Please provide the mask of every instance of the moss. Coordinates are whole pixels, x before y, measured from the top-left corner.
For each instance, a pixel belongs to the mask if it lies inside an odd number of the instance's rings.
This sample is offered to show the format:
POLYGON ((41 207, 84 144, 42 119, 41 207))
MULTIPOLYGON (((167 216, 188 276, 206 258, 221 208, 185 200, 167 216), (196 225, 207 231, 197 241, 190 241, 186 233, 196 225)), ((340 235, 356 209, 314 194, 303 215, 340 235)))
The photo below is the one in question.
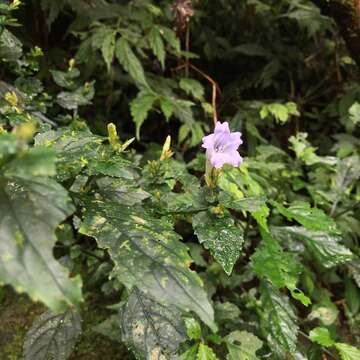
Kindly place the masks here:
MULTIPOLYGON (((31 326, 36 317, 47 309, 42 305, 34 303, 25 295, 19 295, 7 287, 0 290, 1 294, 0 299, 0 360, 22 360, 22 349, 24 340, 26 333, 31 326)), ((93 331, 93 327, 105 319, 110 313, 95 299, 91 299, 82 305, 81 313, 83 320, 83 333, 70 359, 71 360, 134 360, 133 355, 126 348, 123 344, 115 342, 93 331)))
POLYGON ((43 312, 45 309, 42 305, 31 302, 27 296, 14 293, 10 288, 4 288, 2 291, 2 298, 0 304, 0 321, 1 325, 0 332, 0 359, 5 360, 22 360, 22 346, 25 335, 32 323, 33 319, 43 312))

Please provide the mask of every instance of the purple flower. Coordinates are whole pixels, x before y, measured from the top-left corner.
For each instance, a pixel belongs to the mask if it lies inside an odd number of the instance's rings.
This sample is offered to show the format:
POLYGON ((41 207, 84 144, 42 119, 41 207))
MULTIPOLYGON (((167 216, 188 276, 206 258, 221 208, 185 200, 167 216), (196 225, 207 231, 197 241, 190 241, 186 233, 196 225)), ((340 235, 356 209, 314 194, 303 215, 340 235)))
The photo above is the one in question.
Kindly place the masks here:
POLYGON ((206 156, 211 165, 217 169, 219 169, 225 164, 229 164, 235 167, 239 166, 243 160, 237 150, 239 146, 243 143, 240 132, 235 132, 231 133, 227 122, 221 123, 217 121, 215 128, 214 133, 204 137, 202 140, 203 142, 202 147, 206 149, 206 156))

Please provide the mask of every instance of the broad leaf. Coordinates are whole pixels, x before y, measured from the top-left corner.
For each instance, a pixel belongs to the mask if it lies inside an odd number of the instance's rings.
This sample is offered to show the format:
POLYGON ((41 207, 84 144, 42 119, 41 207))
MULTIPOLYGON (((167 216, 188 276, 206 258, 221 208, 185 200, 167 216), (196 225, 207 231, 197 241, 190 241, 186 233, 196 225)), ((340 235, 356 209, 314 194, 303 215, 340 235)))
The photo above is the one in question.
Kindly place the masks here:
POLYGON ((74 348, 78 338, 81 333, 81 319, 79 314, 74 310, 69 309, 63 313, 58 314, 48 311, 38 317, 26 335, 24 346, 24 356, 25 360, 46 360, 50 358, 56 360, 65 360, 69 358, 74 348))
POLYGON ((288 241, 292 239, 303 241, 308 249, 312 253, 319 263, 328 268, 351 261, 355 258, 350 250, 340 244, 342 238, 339 236, 320 231, 314 231, 308 230, 303 227, 293 226, 287 227, 272 227, 272 233, 276 236, 288 241))
POLYGON ((284 216, 290 220, 294 219, 295 220, 305 227, 310 230, 325 231, 331 233, 338 233, 337 227, 333 219, 325 214, 321 209, 315 208, 311 208, 309 203, 305 202, 293 202, 287 209, 280 204, 274 201, 271 201, 271 204, 275 206, 278 211, 284 216))
POLYGON ((77 305, 81 299, 81 282, 79 278, 70 279, 68 273, 55 259, 53 255, 53 247, 56 241, 55 228, 73 212, 73 206, 65 189, 52 179, 46 177, 47 173, 53 174, 54 166, 46 149, 35 148, 22 154, 6 164, 1 168, 0 189, 0 282, 12 285, 19 292, 25 292, 35 300, 39 300, 43 302, 54 311, 61 311, 69 305, 77 305), (25 167, 19 167, 22 163, 25 167))
POLYGON ((242 229, 234 225, 234 221, 229 213, 225 213, 223 217, 217 217, 209 212, 201 212, 193 216, 193 223, 194 231, 198 238, 200 243, 202 243, 206 248, 210 250, 215 259, 221 264, 225 272, 229 275, 231 274, 233 267, 240 255, 244 240, 244 237, 242 229))
POLYGON ((84 124, 84 128, 78 129, 62 129, 55 131, 51 130, 37 135, 35 139, 36 145, 43 145, 51 147, 56 152, 57 158, 56 166, 57 165, 58 176, 61 181, 66 180, 77 175, 88 165, 90 159, 92 163, 95 159, 99 159, 100 148, 102 143, 104 140, 99 136, 93 135, 84 124))
POLYGON ((260 359, 256 356, 256 352, 262 347, 263 343, 260 339, 251 333, 244 331, 234 331, 228 335, 225 339, 226 343, 229 353, 227 356, 227 360, 256 360, 260 359))
POLYGON ((276 354, 280 357, 287 353, 291 353, 292 354, 296 352, 296 348, 298 328, 295 314, 286 296, 282 295, 279 291, 267 283, 263 283, 261 287, 261 299, 262 307, 261 324, 265 335, 267 335, 269 343, 276 354))
POLYGON ((141 189, 134 181, 121 178, 104 177, 97 180, 96 182, 99 187, 99 191, 103 196, 121 204, 126 204, 130 206, 140 203, 146 198, 150 197, 150 194, 141 189))
POLYGON ((186 311, 192 309, 206 324, 215 329, 213 321, 213 310, 202 287, 202 282, 196 273, 188 269, 191 262, 187 248, 179 239, 179 235, 174 232, 171 225, 165 220, 152 217, 140 208, 132 208, 112 201, 104 202, 100 200, 86 203, 85 217, 80 229, 81 233, 96 238, 100 247, 107 248, 115 265, 112 276, 117 278, 129 288, 136 286, 141 290, 153 296, 157 301, 174 305, 186 311))
POLYGON ((181 318, 181 313, 173 306, 165 306, 158 303, 148 296, 147 296, 135 287, 121 312, 120 321, 122 332, 122 340, 138 354, 141 358, 152 359, 168 359, 170 355, 176 352, 180 343, 186 340, 184 323, 181 318))
POLYGON ((321 327, 317 327, 310 331, 309 337, 311 341, 312 341, 326 347, 331 346, 335 344, 335 341, 331 338, 329 330, 326 328, 321 327))

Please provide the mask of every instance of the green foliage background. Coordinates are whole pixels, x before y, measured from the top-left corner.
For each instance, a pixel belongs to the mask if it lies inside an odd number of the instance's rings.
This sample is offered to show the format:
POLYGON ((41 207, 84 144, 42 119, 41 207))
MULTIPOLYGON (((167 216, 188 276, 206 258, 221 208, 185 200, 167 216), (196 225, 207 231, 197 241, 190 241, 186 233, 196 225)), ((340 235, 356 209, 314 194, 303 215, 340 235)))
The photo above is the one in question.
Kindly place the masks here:
POLYGON ((334 20, 322 14, 310 0, 208 0, 189 1, 31 0, 0 3, 0 281, 50 308, 34 324, 24 344, 24 359, 69 358, 81 331, 81 304, 93 295, 100 298, 113 315, 92 329, 126 345, 137 359, 228 360, 279 359, 360 359, 360 247, 360 165, 359 148, 360 98, 359 69, 347 51, 334 20), (216 184, 207 187, 204 180, 205 157, 200 145, 203 135, 212 132, 214 120, 228 121, 232 130, 243 132, 244 143, 239 150, 246 160, 239 168, 223 167, 216 184))

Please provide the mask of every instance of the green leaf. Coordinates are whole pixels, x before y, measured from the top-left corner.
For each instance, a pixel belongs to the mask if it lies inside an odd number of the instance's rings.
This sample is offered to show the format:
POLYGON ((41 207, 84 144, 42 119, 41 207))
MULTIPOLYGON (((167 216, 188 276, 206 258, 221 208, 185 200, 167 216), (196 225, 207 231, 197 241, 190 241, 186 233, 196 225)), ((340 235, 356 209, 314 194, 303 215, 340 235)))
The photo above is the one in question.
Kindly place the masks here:
POLYGON ((58 104, 65 109, 70 110, 77 110, 79 106, 83 106, 91 104, 91 100, 93 99, 95 93, 94 86, 94 82, 88 83, 83 86, 81 86, 74 91, 71 92, 67 91, 63 91, 59 93, 56 99, 58 104))
POLYGON ((312 341, 318 344, 326 347, 335 345, 335 341, 331 338, 330 333, 328 329, 323 327, 317 327, 310 331, 309 337, 311 341, 312 341))
POLYGON ((265 197, 254 197, 240 198, 236 199, 233 194, 223 191, 219 195, 219 202, 223 204, 226 207, 238 211, 242 211, 255 212, 263 207, 266 203, 265 197))
POLYGON ((177 350, 180 343, 186 340, 184 323, 181 318, 181 313, 173 306, 165 306, 158 303, 148 296, 147 296, 136 288, 134 288, 121 312, 119 324, 122 330, 122 339, 127 345, 133 349, 136 354, 145 359, 167 359, 169 355, 174 354, 177 350))
POLYGON ((147 90, 143 90, 138 93, 136 98, 130 103, 131 114, 135 123, 136 127, 136 138, 140 140, 140 129, 143 123, 146 119, 150 110, 152 109, 154 102, 158 99, 157 95, 147 90))
POLYGON ((229 353, 227 356, 227 360, 256 360, 260 359, 256 356, 256 352, 263 346, 263 342, 257 337, 251 333, 244 331, 235 331, 228 335, 225 339, 226 343, 229 353))
POLYGON ((165 57, 166 53, 165 52, 165 48, 163 40, 160 34, 160 31, 158 27, 154 26, 155 27, 152 27, 148 35, 148 39, 150 47, 154 54, 158 59, 162 67, 163 69, 165 65, 165 57))
POLYGON ((216 355, 211 348, 206 345, 202 343, 199 344, 198 352, 196 358, 196 360, 218 360, 217 356, 216 355))
POLYGON ((106 152, 110 149, 103 149, 102 153, 98 154, 96 159, 86 161, 86 168, 88 175, 97 175, 101 174, 113 177, 117 177, 125 179, 132 180, 139 176, 136 170, 133 166, 131 162, 125 159, 120 155, 115 155, 111 152, 106 152))
POLYGON ((310 204, 306 202, 298 201, 291 203, 287 209, 276 201, 270 200, 271 204, 276 207, 279 212, 289 220, 295 220, 308 229, 311 230, 325 231, 331 233, 338 233, 337 225, 333 219, 325 214, 322 209, 315 208, 311 208, 310 204))
POLYGON ((75 310, 69 309, 63 313, 55 314, 50 311, 44 313, 36 319, 29 331, 27 332, 24 345, 24 356, 25 360, 46 360, 50 358, 65 360, 69 358, 81 333, 81 319, 79 314, 75 310))
POLYGON ((204 89, 201 83, 196 80, 187 78, 182 78, 180 81, 179 85, 181 89, 185 91, 188 95, 192 95, 195 99, 202 101, 204 97, 204 89))
POLYGON ((199 344, 198 343, 194 345, 184 353, 180 355, 180 360, 196 360, 196 356, 198 351, 199 344))
POLYGON ((266 118, 270 113, 275 119, 275 120, 283 124, 283 123, 287 122, 290 117, 290 115, 299 116, 300 116, 300 114, 297 109, 297 105, 296 104, 292 102, 287 102, 289 103, 283 104, 277 103, 265 104, 261 107, 260 114, 261 119, 262 119, 266 118))
POLYGON ((215 259, 221 264, 225 272, 229 275, 231 274, 233 267, 239 257, 240 256, 244 240, 243 231, 234 225, 234 221, 228 212, 223 217, 219 218, 209 212, 205 212, 200 212, 193 217, 193 223, 194 231, 198 238, 200 243, 204 244, 205 247, 210 250, 215 259))
POLYGON ((0 34, 0 60, 2 61, 15 62, 21 57, 22 53, 22 44, 19 39, 8 30, 4 28, 2 28, 0 34))
POLYGON ((199 340, 201 337, 202 333, 200 324, 193 318, 187 318, 189 317, 185 318, 185 323, 187 335, 189 339, 194 340, 199 340))
POLYGON ((269 280, 273 285, 279 288, 286 287, 290 290, 294 298, 298 299, 306 306, 311 303, 310 299, 303 294, 300 290, 295 287, 299 276, 302 270, 302 266, 298 263, 292 254, 285 252, 277 242, 270 234, 263 230, 261 232, 263 240, 251 257, 251 266, 255 274, 257 274, 260 278, 269 280))
POLYGON ((360 104, 359 102, 355 102, 349 109, 349 111, 348 109, 349 117, 351 121, 354 125, 358 124, 360 121, 360 104))
POLYGON ((282 295, 276 288, 267 283, 262 283, 260 290, 261 294, 262 313, 261 316, 261 325, 265 335, 267 335, 269 343, 273 351, 278 355, 283 356, 287 353, 295 354, 296 350, 298 328, 296 316, 286 296, 282 295))
MULTIPOLYGON (((34 169, 41 174, 45 174, 50 161, 46 153, 43 160, 35 149, 16 157, 13 161, 19 165, 24 163, 24 156, 31 165, 27 167, 28 172, 20 168, 17 174, 5 171, 0 176, 0 224, 0 282, 12 285, 19 293, 24 291, 32 298, 43 302, 54 311, 62 311, 69 305, 78 305, 81 299, 81 282, 78 277, 70 279, 67 272, 53 257, 53 247, 56 241, 55 229, 66 217, 72 214, 74 208, 65 189, 52 179, 42 176, 33 176, 34 169)), ((7 164, 7 169, 14 169, 14 164, 7 164)), ((53 168, 53 163, 50 167, 51 173, 53 168)))
POLYGON ((360 296, 359 291, 352 280, 346 276, 345 281, 345 299, 350 311, 352 314, 356 314, 359 310, 360 306, 360 296))
POLYGON ((37 135, 35 139, 36 145, 41 145, 50 147, 56 152, 57 160, 56 165, 59 179, 63 181, 76 176, 86 167, 91 159, 92 163, 95 159, 101 160, 100 155, 101 144, 105 140, 99 136, 93 135, 85 126, 84 128, 78 129, 66 128, 55 131, 51 130, 37 135))
POLYGON ((293 226, 288 227, 272 227, 271 230, 274 235, 288 241, 292 239, 295 239, 299 241, 303 241, 308 249, 314 256, 324 267, 328 268, 351 261, 355 258, 350 250, 340 244, 342 237, 321 231, 315 231, 309 230, 303 227, 293 226))
POLYGON ((73 68, 66 71, 50 70, 50 72, 54 81, 58 86, 69 89, 73 89, 76 84, 74 80, 75 79, 80 76, 80 72, 77 68, 73 68))
POLYGON ((144 70, 139 60, 131 48, 127 40, 123 37, 117 40, 115 47, 115 55, 120 63, 124 68, 128 72, 135 82, 142 86, 149 87, 146 80, 144 70))
POLYGON ((202 282, 196 273, 188 269, 191 262, 187 248, 179 239, 179 235, 174 232, 171 225, 165 220, 152 217, 140 208, 136 208, 109 201, 94 201, 86 203, 84 219, 79 231, 84 234, 96 238, 100 247, 108 249, 110 255, 115 265, 112 276, 117 278, 130 289, 135 286, 154 297, 157 301, 174 305, 186 311, 193 310, 208 325, 213 329, 216 328, 213 321, 213 310, 202 287, 202 282))
POLYGON ((160 107, 167 121, 169 120, 172 115, 174 111, 174 105, 172 101, 169 101, 169 99, 162 97, 160 99, 160 107))
POLYGON ((97 179, 96 182, 99 188, 99 192, 105 197, 121 204, 126 204, 130 206, 140 203, 145 199, 149 198, 150 194, 141 189, 135 182, 134 184, 133 178, 128 179, 123 177, 122 178, 102 177, 104 178, 97 179))
POLYGON ((116 34, 113 30, 112 32, 110 32, 104 37, 103 42, 101 48, 102 55, 107 66, 108 71, 109 71, 114 57, 115 47, 115 38, 116 34))
POLYGON ((159 29, 160 33, 168 44, 175 50, 175 52, 179 54, 181 49, 180 39, 176 36, 176 33, 172 30, 168 28, 163 26, 159 26, 159 29))
POLYGON ((291 136, 289 139, 291 146, 290 148, 296 153, 296 157, 301 160, 307 165, 313 165, 318 163, 325 164, 333 166, 337 163, 337 159, 335 157, 327 156, 318 156, 316 153, 316 148, 311 146, 307 139, 308 135, 307 133, 298 132, 295 136, 291 136))
POLYGON ((31 148, 21 155, 12 160, 10 163, 5 166, 3 170, 6 177, 17 176, 24 178, 29 178, 39 176, 52 176, 56 174, 56 170, 55 163, 56 156, 55 152, 51 149, 46 148, 42 146, 38 146, 40 147, 31 148))
POLYGON ((343 343, 336 343, 335 346, 339 353, 342 360, 356 360, 360 359, 360 349, 358 349, 353 346, 343 343))

